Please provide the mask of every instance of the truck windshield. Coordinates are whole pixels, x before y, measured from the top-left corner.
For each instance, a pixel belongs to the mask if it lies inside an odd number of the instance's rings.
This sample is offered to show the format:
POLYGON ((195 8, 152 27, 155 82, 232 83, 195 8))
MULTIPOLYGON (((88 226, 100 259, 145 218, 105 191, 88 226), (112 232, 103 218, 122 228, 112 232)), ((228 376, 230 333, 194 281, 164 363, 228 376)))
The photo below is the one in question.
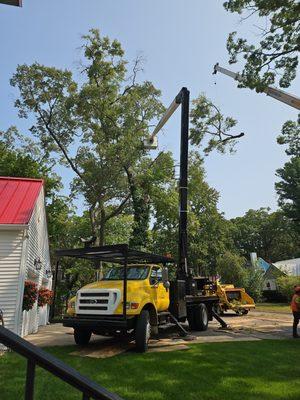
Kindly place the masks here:
MULTIPOLYGON (((148 266, 144 266, 142 267, 127 267, 127 279, 130 280, 143 280, 147 278, 149 272, 149 268, 148 266)), ((112 268, 104 275, 103 280, 123 280, 124 275, 124 271, 123 268, 118 267, 116 268, 112 268)))

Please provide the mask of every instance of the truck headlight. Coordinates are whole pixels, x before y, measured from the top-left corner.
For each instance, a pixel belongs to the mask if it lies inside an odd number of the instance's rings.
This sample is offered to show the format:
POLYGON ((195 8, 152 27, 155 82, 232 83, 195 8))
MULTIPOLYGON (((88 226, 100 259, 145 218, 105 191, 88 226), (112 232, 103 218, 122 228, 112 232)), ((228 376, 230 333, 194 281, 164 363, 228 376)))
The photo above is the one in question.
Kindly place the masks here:
POLYGON ((132 309, 134 310, 139 308, 139 303, 135 302, 126 302, 126 308, 127 310, 132 309))

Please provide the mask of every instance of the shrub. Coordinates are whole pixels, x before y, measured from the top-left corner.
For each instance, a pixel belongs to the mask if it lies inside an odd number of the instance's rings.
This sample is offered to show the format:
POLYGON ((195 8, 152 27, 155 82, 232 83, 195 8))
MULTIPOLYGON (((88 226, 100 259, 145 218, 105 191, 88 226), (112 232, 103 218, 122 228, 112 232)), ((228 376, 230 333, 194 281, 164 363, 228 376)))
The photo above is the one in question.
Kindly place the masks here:
POLYGON ((247 274, 245 269, 245 265, 246 261, 245 258, 233 253, 226 251, 223 255, 219 256, 216 263, 217 272, 221 277, 222 283, 226 283, 230 284, 231 283, 238 287, 243 287, 245 283, 247 274))
POLYGON ((294 276, 281 276, 276 279, 276 281, 278 288, 279 292, 284 296, 287 301, 290 301, 294 292, 294 286, 300 286, 300 277, 294 276))
POLYGON ((247 293, 253 298, 255 302, 259 301, 262 297, 263 287, 263 271, 259 268, 250 266, 247 270, 246 268, 246 278, 244 287, 245 287, 247 293))
POLYGON ((53 300, 53 291, 50 290, 44 287, 41 287, 38 292, 38 306, 41 307, 45 306, 46 305, 51 305, 53 300))
POLYGON ((260 300, 262 295, 263 281, 263 273, 261 269, 257 267, 247 267, 245 258, 234 253, 227 251, 221 256, 217 257, 217 272, 221 275, 221 279, 222 283, 234 284, 237 287, 244 287, 247 293, 256 301, 260 300))
POLYGON ((26 280, 24 286, 23 305, 22 307, 23 311, 28 311, 32 309, 37 299, 38 294, 38 290, 37 285, 35 282, 28 280, 26 280))

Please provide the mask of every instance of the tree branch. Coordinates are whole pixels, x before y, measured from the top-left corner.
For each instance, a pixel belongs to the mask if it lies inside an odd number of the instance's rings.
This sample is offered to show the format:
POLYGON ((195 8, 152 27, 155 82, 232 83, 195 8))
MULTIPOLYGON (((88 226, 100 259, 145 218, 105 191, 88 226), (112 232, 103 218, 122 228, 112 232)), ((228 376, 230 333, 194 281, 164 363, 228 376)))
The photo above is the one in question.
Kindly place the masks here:
POLYGON ((105 217, 105 222, 114 217, 118 215, 122 212, 131 196, 130 192, 123 200, 117 208, 105 217))

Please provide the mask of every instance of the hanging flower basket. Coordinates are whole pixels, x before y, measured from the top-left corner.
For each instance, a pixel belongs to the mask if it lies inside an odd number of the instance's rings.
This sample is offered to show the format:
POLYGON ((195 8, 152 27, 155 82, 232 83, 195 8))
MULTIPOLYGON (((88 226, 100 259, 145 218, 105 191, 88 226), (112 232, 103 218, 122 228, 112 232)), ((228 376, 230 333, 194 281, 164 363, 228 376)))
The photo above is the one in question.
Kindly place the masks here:
POLYGON ((38 288, 36 283, 32 281, 26 280, 25 283, 24 287, 23 304, 23 312, 24 310, 28 311, 32 309, 37 299, 38 293, 38 288))
POLYGON ((53 300, 53 291, 50 290, 44 287, 41 287, 38 292, 38 306, 41 307, 45 306, 46 305, 51 305, 53 300))

